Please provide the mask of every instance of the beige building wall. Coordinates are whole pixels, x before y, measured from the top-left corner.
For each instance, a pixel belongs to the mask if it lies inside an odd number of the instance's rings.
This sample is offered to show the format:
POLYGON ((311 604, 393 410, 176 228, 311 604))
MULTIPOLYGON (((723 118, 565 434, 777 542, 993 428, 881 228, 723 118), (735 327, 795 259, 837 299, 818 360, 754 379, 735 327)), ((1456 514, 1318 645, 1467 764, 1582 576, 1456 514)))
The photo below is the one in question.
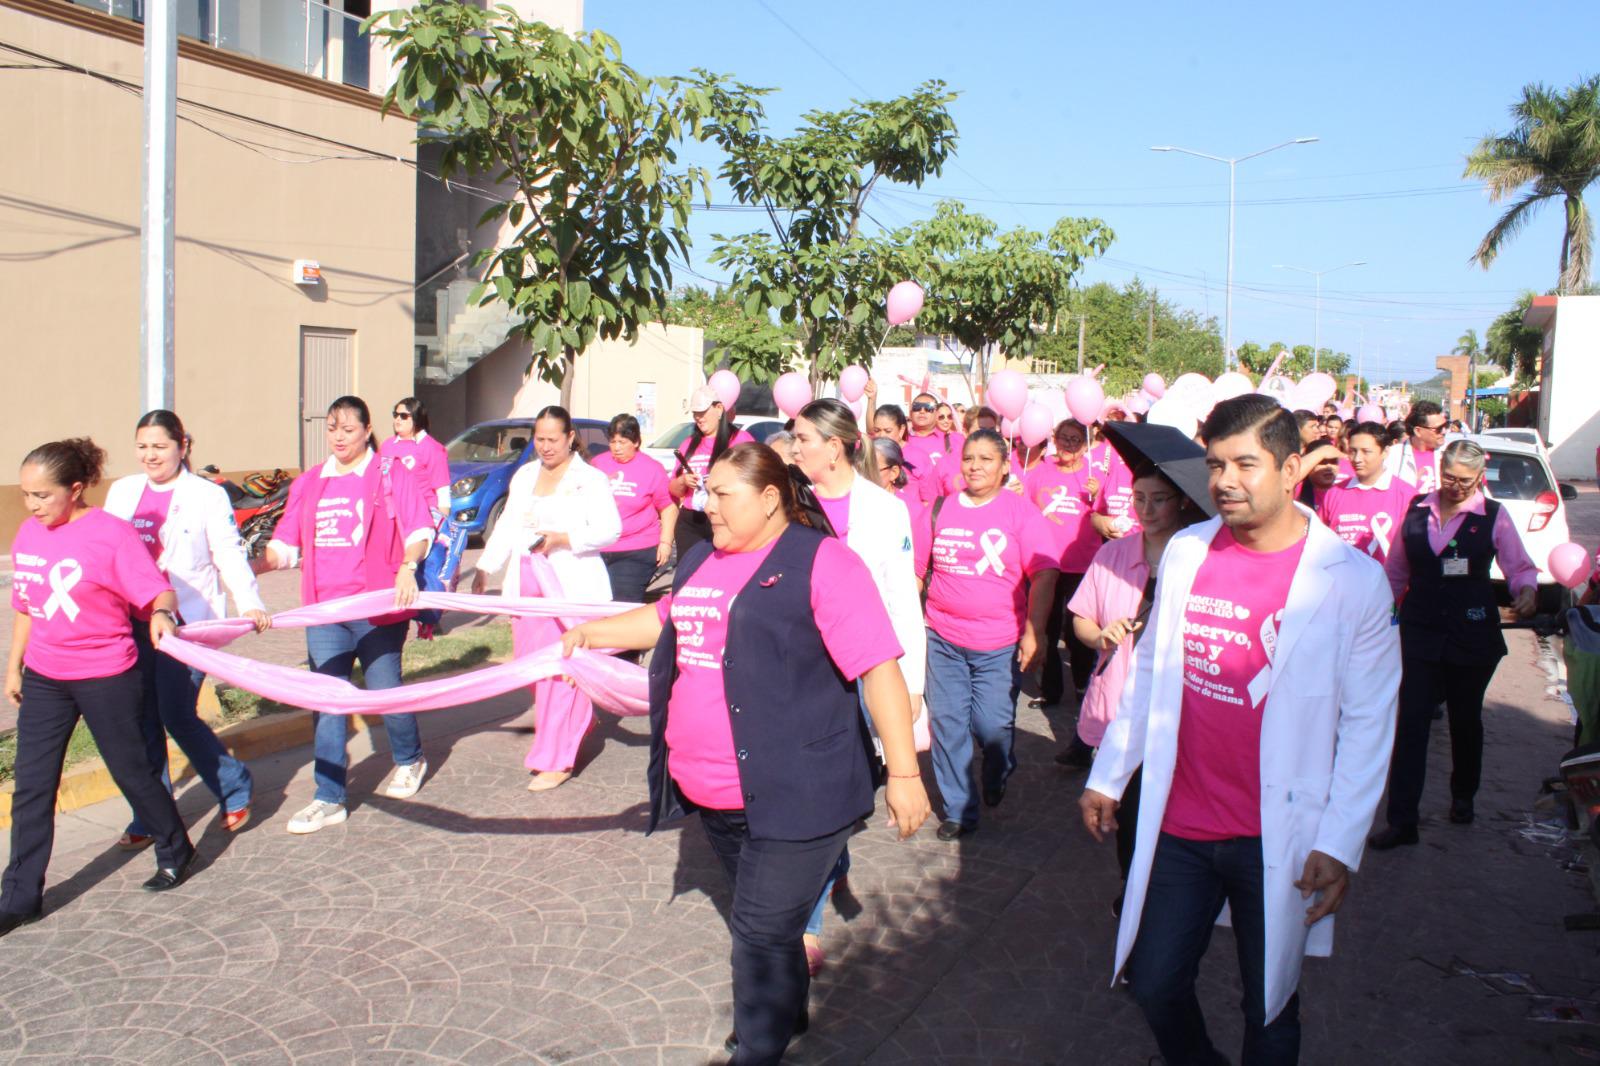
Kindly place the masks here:
MULTIPOLYGON (((301 458, 301 336, 306 328, 350 332, 350 386, 378 411, 412 390, 415 184, 412 122, 378 113, 376 97, 350 90, 333 93, 295 84, 299 76, 264 77, 236 58, 221 66, 191 58, 198 46, 185 42, 179 62, 176 218, 175 406, 198 441, 195 459, 228 470, 298 466, 301 458), (318 260, 325 283, 309 290, 290 281, 294 259, 318 260), (369 150, 382 158, 332 158, 364 154, 338 144, 369 150)), ((112 477, 134 470, 133 425, 139 414, 139 234, 142 97, 84 73, 35 69, 13 80, 0 180, 0 314, 8 325, 7 378, 22 388, 0 429, 0 551, 8 544, 16 519, 11 466, 33 445, 66 436, 90 435, 110 450, 112 477)), ((0 41, 138 85, 143 80, 137 25, 47 0, 0 0, 0 41)))

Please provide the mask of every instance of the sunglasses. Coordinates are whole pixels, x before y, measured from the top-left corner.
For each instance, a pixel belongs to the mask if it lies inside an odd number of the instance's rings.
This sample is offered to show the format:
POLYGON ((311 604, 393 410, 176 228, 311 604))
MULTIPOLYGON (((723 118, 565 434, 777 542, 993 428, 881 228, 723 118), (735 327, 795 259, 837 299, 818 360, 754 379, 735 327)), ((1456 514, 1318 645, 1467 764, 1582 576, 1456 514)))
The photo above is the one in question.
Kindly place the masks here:
POLYGON ((1080 446, 1086 443, 1084 437, 1056 437, 1054 442, 1063 447, 1075 447, 1080 446))
POLYGON ((931 412, 937 410, 937 405, 924 402, 913 402, 910 409, 914 412, 931 412))
POLYGON ((411 420, 412 416, 409 412, 401 411, 394 411, 392 417, 396 420, 411 420))

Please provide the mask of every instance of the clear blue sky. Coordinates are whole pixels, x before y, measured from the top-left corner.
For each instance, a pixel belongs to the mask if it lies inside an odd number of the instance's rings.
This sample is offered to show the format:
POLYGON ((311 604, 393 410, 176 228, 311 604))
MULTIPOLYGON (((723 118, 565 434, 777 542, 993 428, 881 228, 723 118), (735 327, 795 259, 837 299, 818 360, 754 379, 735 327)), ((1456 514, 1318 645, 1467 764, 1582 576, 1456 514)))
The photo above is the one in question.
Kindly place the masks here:
MULTIPOLYGON (((1136 273, 1176 301, 1222 318, 1226 264, 1226 165, 1148 148, 1169 143, 1220 156, 1239 156, 1301 135, 1321 137, 1239 165, 1233 341, 1311 343, 1314 279, 1274 267, 1278 263, 1320 270, 1358 259, 1368 263, 1323 278, 1322 344, 1355 355, 1364 346, 1367 376, 1426 378, 1467 327, 1483 330, 1523 290, 1553 287, 1559 258, 1560 206, 1548 206, 1486 273, 1467 259, 1501 209, 1461 178, 1463 157, 1480 136, 1509 129, 1508 107, 1532 80, 1563 86, 1600 70, 1600 5, 1593 0, 1532 5, 1361 3, 1347 5, 972 3, 894 0, 699 0, 689 5, 587 0, 584 23, 619 38, 626 61, 647 74, 676 74, 702 66, 779 90, 767 103, 773 130, 787 132, 806 109, 843 107, 853 97, 889 98, 938 77, 962 93, 953 108, 961 134, 955 165, 917 194, 898 188, 870 202, 872 213, 890 227, 927 213, 937 193, 959 197, 1004 225, 1043 228, 1062 215, 1101 216, 1118 234, 1106 258, 1087 268, 1082 280, 1121 282, 1136 273)), ((741 215, 697 214, 693 270, 714 278, 712 234, 756 225, 741 215)), ((687 160, 715 164, 710 146, 691 146, 687 160)))

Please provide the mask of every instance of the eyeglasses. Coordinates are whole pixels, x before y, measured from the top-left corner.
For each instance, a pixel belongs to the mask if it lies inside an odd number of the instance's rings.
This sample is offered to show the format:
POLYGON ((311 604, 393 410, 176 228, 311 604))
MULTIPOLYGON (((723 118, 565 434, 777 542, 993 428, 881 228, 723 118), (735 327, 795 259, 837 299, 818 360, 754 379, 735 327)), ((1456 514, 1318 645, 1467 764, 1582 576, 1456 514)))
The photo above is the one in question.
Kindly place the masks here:
POLYGON ((1474 475, 1464 478, 1448 475, 1440 475, 1440 484, 1454 488, 1469 488, 1474 486, 1478 480, 1478 475, 1474 475))
POLYGON ((1071 448, 1084 445, 1086 442, 1085 438, 1080 436, 1076 437, 1056 437, 1055 441, 1058 446, 1071 448))
POLYGON ((931 412, 937 410, 937 405, 924 402, 913 402, 910 409, 914 412, 931 412))
POLYGON ((1417 428, 1435 433, 1443 433, 1447 428, 1447 423, 1443 422, 1435 425, 1422 425, 1417 428))
POLYGON ((392 417, 396 420, 411 420, 412 416, 409 412, 401 411, 394 411, 392 417))
POLYGON ((1152 507, 1163 507, 1179 497, 1169 494, 1154 496, 1144 496, 1135 492, 1133 499, 1135 508, 1152 507))

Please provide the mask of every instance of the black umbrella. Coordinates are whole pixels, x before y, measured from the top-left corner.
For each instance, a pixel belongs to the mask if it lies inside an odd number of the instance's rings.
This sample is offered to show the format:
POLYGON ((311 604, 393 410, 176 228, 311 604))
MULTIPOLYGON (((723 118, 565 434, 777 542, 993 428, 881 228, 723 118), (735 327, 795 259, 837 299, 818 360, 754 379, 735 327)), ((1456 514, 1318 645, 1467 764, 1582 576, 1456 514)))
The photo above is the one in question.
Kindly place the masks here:
POLYGON ((1217 510, 1209 490, 1209 473, 1205 463, 1205 450, 1175 427, 1156 424, 1114 421, 1103 424, 1104 433, 1128 466, 1135 469, 1147 463, 1155 466, 1208 516, 1216 516, 1217 510))

